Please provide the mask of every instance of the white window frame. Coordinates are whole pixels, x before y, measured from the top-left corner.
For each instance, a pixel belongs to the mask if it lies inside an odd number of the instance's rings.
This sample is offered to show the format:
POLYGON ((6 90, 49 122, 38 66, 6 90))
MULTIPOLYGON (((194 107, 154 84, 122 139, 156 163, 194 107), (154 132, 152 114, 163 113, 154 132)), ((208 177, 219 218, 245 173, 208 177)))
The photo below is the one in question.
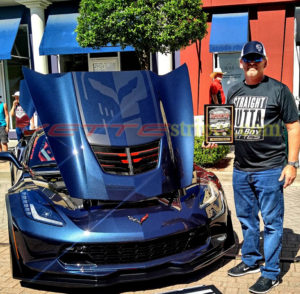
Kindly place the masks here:
POLYGON ((113 61, 116 62, 117 66, 117 71, 120 71, 121 69, 120 63, 121 65, 120 58, 120 52, 117 52, 117 56, 107 57, 101 57, 91 58, 89 53, 88 58, 88 68, 89 72, 93 71, 93 63, 98 61, 105 62, 109 62, 113 61))

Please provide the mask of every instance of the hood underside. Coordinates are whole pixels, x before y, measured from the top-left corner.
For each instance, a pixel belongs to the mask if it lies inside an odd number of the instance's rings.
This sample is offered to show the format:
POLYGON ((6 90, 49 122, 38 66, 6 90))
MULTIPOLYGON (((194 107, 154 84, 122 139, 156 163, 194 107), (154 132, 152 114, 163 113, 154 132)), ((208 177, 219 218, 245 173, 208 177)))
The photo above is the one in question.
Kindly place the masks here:
POLYGON ((148 71, 112 72, 74 72, 63 74, 53 74, 43 75, 26 68, 23 69, 25 79, 22 83, 20 101, 26 112, 31 113, 36 110, 63 178, 71 196, 75 198, 124 201, 137 201, 163 194, 171 193, 191 184, 193 168, 193 112, 190 85, 187 68, 185 65, 164 76, 160 76, 148 71))

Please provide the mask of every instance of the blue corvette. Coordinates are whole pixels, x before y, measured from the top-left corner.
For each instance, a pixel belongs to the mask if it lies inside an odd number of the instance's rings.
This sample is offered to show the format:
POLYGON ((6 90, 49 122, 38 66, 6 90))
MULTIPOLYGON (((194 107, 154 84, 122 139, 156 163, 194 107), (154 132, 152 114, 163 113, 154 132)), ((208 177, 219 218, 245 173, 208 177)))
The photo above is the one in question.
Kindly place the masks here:
POLYGON ((21 104, 30 116, 36 110, 42 127, 28 137, 24 137, 18 144, 14 153, 0 152, 0 159, 10 161, 12 165, 12 185, 6 196, 13 277, 27 282, 70 287, 94 287, 134 281, 148 280, 165 276, 189 273, 199 269, 218 259, 234 246, 233 230, 230 215, 222 187, 216 176, 193 164, 193 112, 190 85, 186 65, 164 76, 159 76, 147 71, 117 72, 78 72, 43 75, 24 68, 24 80, 21 85, 21 104))

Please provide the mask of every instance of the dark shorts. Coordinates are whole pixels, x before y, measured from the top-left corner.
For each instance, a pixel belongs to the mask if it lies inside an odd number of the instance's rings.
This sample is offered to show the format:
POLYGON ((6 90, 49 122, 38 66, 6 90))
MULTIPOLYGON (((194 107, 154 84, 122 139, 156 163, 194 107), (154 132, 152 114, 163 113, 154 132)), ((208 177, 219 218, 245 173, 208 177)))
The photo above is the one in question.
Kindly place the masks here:
POLYGON ((5 128, 7 127, 3 126, 0 126, 0 143, 5 144, 3 143, 8 143, 8 133, 6 133, 5 128))

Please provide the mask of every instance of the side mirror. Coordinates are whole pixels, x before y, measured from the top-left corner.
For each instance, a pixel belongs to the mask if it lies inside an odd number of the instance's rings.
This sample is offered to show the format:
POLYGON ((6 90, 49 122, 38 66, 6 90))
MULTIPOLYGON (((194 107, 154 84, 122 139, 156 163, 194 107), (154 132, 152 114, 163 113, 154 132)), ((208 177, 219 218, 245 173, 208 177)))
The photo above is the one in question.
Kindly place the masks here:
POLYGON ((0 152, 0 160, 6 161, 10 161, 11 162, 16 166, 16 168, 21 170, 22 168, 22 166, 18 159, 15 156, 15 155, 10 152, 0 152))

